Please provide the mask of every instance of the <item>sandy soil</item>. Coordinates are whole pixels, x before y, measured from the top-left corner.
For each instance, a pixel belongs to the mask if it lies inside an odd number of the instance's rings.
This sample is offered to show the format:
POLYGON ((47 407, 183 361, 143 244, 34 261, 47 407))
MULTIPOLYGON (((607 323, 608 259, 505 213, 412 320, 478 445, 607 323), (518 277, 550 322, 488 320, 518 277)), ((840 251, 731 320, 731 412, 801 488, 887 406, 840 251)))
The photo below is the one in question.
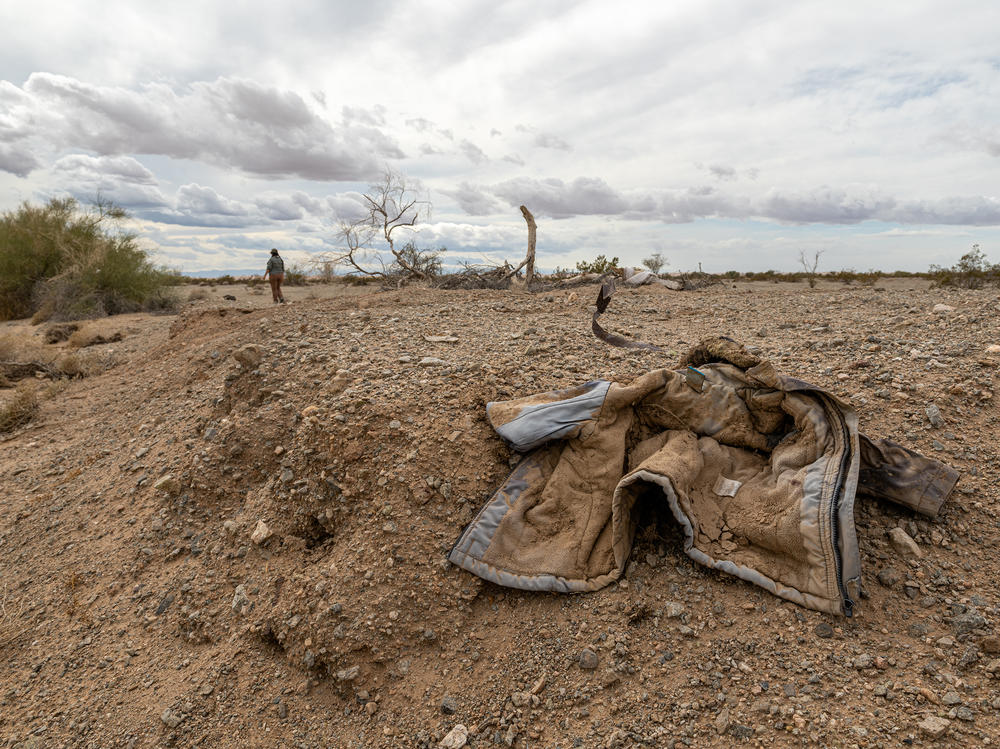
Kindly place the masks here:
MULTIPOLYGON (((174 316, 125 315, 92 324, 123 339, 95 348, 109 369, 54 393, 33 423, 0 438, 0 746, 191 746, 388 747, 439 746, 594 747, 817 744, 831 746, 984 745, 1000 741, 1000 521, 1000 420, 994 394, 999 363, 998 291, 933 290, 908 278, 866 286, 740 283, 685 293, 646 288, 618 293, 604 322, 617 332, 667 347, 677 355, 611 349, 591 336, 589 311, 597 286, 543 293, 330 287, 288 288, 284 307, 243 286, 215 287, 174 316), (890 437, 959 469, 960 485, 935 521, 860 498, 856 515, 867 595, 854 619, 836 618, 797 607, 739 580, 697 567, 682 554, 680 533, 666 517, 653 517, 637 543, 624 581, 592 595, 566 596, 503 590, 450 566, 444 557, 459 533, 508 472, 513 457, 484 421, 485 402, 603 378, 624 380, 674 361, 702 336, 726 334, 764 354, 784 371, 828 388, 857 407, 865 434, 890 437), (887 537, 898 526, 917 541, 922 557, 905 560, 887 537), (596 669, 580 668, 584 649, 597 655, 596 669)), ((0 332, 40 341, 42 329, 19 322, 0 325, 0 332)))

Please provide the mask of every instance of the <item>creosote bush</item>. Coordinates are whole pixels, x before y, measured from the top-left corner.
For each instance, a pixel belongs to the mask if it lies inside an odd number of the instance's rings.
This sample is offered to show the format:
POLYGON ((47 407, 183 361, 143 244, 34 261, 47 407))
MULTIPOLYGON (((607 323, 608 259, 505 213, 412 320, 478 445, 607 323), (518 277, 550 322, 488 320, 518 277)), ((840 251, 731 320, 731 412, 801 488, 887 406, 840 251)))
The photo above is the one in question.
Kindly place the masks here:
POLYGON ((976 289, 988 285, 1000 285, 1000 264, 991 264, 981 250, 979 244, 974 244, 971 250, 960 258, 959 262, 949 268, 945 268, 937 265, 931 265, 929 271, 930 276, 936 286, 951 286, 972 289, 976 289))
POLYGON ((613 273, 617 273, 619 262, 619 257, 614 257, 609 260, 602 254, 597 256, 594 260, 589 262, 583 261, 577 262, 576 267, 579 272, 584 273, 595 273, 600 274, 613 273))
POLYGON ((30 317, 35 322, 89 318, 128 312, 170 310, 176 303, 167 288, 178 281, 176 275, 153 265, 145 251, 139 247, 136 235, 121 228, 127 213, 118 207, 100 202, 91 211, 83 211, 72 198, 51 199, 44 207, 24 203, 16 210, 3 213, 0 222, 0 320, 30 317))

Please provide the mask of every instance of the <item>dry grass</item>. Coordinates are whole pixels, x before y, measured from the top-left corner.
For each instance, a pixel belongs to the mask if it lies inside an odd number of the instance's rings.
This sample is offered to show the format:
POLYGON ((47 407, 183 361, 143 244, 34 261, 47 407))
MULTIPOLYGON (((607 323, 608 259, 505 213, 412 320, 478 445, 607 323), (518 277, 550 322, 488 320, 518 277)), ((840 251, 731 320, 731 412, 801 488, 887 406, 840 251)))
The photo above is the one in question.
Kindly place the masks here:
POLYGON ((188 296, 188 302, 210 299, 210 292, 203 288, 199 287, 191 290, 188 296))
POLYGON ((0 433, 10 432, 29 423, 36 415, 40 407, 39 395, 35 383, 20 383, 4 401, 0 402, 0 433))
MULTIPOLYGON (((52 378, 80 378, 95 375, 108 368, 108 361, 95 353, 83 354, 73 351, 46 346, 29 337, 7 334, 0 337, 0 387, 9 387, 18 381, 33 377, 52 378)), ((72 335, 70 345, 74 347, 81 347, 120 339, 120 332, 108 339, 95 331, 81 330, 72 335), (72 339, 81 336, 75 344, 72 339)))

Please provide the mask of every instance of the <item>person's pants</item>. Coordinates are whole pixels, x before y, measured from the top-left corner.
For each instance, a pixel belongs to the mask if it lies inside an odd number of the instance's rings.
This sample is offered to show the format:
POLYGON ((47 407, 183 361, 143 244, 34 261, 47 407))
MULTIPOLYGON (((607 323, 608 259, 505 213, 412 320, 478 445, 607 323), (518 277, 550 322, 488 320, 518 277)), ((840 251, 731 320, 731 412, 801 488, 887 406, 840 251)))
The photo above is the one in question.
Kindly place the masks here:
POLYGON ((269 277, 273 300, 275 302, 283 301, 283 295, 281 289, 281 285, 283 281, 283 274, 281 273, 276 274, 272 273, 269 277))

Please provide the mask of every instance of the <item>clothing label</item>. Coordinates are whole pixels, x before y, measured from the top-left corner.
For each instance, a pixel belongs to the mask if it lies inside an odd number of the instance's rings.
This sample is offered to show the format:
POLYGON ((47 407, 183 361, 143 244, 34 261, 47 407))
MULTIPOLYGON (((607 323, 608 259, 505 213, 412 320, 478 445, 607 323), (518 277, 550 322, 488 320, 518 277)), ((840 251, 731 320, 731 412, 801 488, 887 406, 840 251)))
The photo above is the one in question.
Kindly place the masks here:
POLYGON ((743 484, 736 480, 726 478, 720 475, 714 485, 713 491, 716 495, 721 496, 734 497, 739 489, 743 484))

